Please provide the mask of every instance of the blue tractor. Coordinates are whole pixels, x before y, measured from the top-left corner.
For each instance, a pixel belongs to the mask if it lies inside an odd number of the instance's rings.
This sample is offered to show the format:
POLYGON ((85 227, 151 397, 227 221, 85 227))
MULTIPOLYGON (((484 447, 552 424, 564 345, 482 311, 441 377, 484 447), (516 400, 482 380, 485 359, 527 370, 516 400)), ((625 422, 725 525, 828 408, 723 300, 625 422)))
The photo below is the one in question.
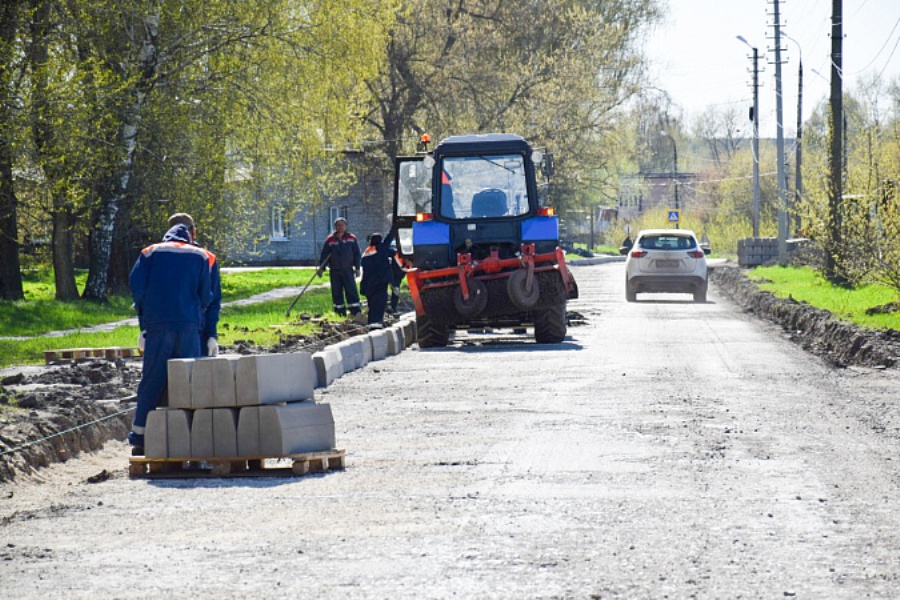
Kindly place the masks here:
POLYGON ((548 202, 549 179, 552 172, 552 157, 534 148, 521 136, 508 134, 458 135, 442 140, 433 151, 396 159, 393 222, 398 235, 398 253, 409 268, 407 277, 416 313, 418 342, 421 348, 446 346, 452 329, 533 327, 536 343, 562 343, 567 331, 566 300, 577 297, 577 288, 559 245, 559 222, 548 202))

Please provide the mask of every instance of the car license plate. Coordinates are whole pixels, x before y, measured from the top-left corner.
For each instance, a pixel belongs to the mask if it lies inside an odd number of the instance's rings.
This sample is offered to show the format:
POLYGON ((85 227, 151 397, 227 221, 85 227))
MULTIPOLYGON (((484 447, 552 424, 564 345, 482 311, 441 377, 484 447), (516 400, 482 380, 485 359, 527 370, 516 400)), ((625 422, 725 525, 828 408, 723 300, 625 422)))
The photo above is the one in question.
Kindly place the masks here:
POLYGON ((676 269, 679 265, 679 261, 675 260, 663 260, 661 259, 656 261, 656 266, 661 269, 676 269))

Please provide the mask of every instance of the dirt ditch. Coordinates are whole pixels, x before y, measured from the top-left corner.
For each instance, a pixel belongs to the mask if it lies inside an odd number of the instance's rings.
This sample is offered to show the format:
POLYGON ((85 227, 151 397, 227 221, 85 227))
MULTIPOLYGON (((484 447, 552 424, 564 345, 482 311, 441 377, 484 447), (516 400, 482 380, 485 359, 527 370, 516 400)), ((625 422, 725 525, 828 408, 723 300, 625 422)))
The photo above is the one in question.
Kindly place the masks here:
POLYGON ((857 366, 884 368, 896 366, 900 360, 900 331, 894 330, 875 331, 861 328, 851 323, 838 319, 831 313, 791 298, 781 299, 766 291, 760 291, 754 283, 748 279, 744 270, 736 267, 721 267, 711 271, 711 282, 747 312, 781 326, 788 337, 806 350, 827 360, 836 367, 857 366))

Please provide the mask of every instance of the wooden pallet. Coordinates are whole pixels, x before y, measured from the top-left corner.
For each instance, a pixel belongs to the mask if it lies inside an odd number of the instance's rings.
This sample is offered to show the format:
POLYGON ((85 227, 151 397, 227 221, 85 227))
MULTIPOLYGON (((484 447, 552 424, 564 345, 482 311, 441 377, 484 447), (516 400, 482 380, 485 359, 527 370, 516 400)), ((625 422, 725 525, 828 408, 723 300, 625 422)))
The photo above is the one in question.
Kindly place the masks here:
POLYGON ((300 476, 312 473, 320 473, 330 470, 343 469, 345 465, 345 449, 333 449, 333 450, 280 456, 225 457, 191 458, 159 458, 131 457, 129 463, 129 477, 134 478, 196 478, 300 476))
POLYGON ((119 358, 127 358, 136 357, 140 355, 137 348, 116 347, 109 347, 105 348, 81 348, 50 350, 44 351, 45 364, 58 363, 68 363, 88 360, 101 359, 113 360, 119 358))

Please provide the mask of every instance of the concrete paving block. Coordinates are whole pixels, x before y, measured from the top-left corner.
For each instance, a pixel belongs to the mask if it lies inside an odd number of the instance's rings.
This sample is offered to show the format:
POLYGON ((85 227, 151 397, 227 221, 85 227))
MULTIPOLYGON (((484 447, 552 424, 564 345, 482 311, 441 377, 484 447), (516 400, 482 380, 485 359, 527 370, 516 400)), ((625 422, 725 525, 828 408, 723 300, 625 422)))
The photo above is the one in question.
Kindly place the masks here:
POLYGON ((330 404, 321 404, 310 401, 302 401, 283 405, 263 406, 259 409, 260 445, 263 456, 276 456, 299 453, 329 450, 335 448, 335 428, 330 404))
POLYGON ((191 420, 193 411, 173 409, 168 409, 165 411, 166 417, 167 439, 167 452, 169 458, 189 458, 191 454, 191 420))
POLYGON ((191 457, 210 457, 214 456, 214 432, 213 421, 214 409, 200 409, 194 411, 191 426, 190 439, 191 437, 191 457))
POLYGON ((401 322, 402 327, 404 335, 404 340, 406 347, 411 346, 416 340, 416 323, 414 319, 409 319, 401 322))
POLYGON ((166 415, 167 409, 157 409, 148 413, 145 430, 145 457, 150 458, 168 458, 167 445, 167 424, 166 415))
POLYGON ((239 355, 197 359, 194 363, 191 374, 191 408, 230 407, 236 406, 235 376, 239 355))
POLYGON ((340 351, 330 347, 313 354, 313 360, 317 375, 317 383, 316 387, 320 388, 329 386, 337 379, 343 375, 343 365, 340 351))
POLYGON ((293 353, 241 356, 238 361, 236 373, 236 401, 239 406, 244 406, 294 401, 312 398, 316 381, 316 374, 311 354, 306 351, 293 353))
POLYGON ((383 360, 388 355, 388 339, 390 335, 389 331, 383 329, 371 332, 365 337, 369 337, 373 361, 383 360))
POLYGON ((347 373, 360 368, 365 364, 363 352, 363 340, 357 337, 340 342, 333 347, 340 352, 343 373, 347 373))
POLYGON ((369 341, 369 335, 359 335, 349 340, 352 342, 359 345, 362 350, 362 361, 359 366, 363 367, 372 362, 372 342, 369 341))
POLYGON ((196 359, 171 359, 167 361, 168 391, 168 408, 187 409, 192 407, 191 386, 191 382, 192 368, 196 359))
POLYGON ((250 406, 241 408, 238 416, 237 437, 237 444, 238 456, 260 456, 260 449, 259 406, 250 406))
POLYGON ((387 340, 388 342, 387 355, 398 355, 405 347, 403 334, 403 330, 399 325, 395 325, 385 330, 388 335, 387 340))
POLYGON ((238 409, 234 408, 218 408, 212 410, 213 416, 213 438, 214 444, 213 455, 217 457, 230 457, 239 456, 237 432, 239 415, 238 409))

